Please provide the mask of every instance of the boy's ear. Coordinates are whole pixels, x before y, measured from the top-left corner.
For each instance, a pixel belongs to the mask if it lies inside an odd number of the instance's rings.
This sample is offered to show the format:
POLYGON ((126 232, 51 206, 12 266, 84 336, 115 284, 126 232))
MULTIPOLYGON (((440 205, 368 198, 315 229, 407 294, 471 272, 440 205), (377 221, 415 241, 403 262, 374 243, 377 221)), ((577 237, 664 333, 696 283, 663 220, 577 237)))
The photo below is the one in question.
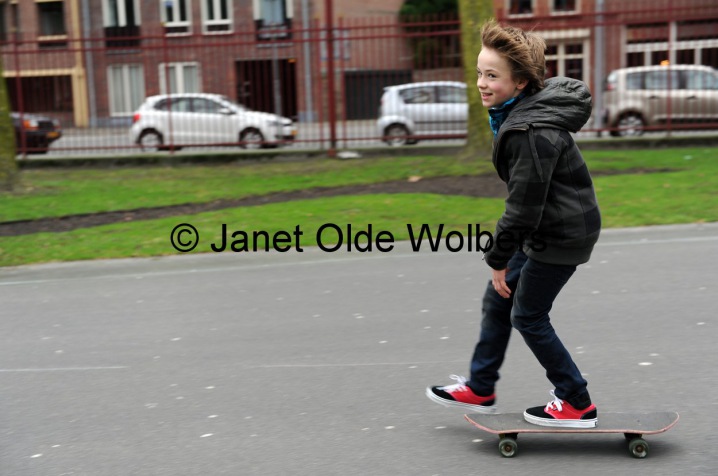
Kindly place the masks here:
POLYGON ((516 81, 516 88, 520 90, 523 90, 528 84, 528 80, 524 79, 523 79, 516 81))

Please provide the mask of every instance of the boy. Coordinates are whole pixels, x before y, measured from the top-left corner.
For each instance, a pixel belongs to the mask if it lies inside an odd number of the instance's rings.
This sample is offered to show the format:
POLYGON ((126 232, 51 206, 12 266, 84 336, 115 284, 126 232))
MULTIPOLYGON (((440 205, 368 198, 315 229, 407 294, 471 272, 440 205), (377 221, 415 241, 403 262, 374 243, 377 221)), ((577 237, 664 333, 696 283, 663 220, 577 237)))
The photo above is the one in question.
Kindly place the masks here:
POLYGON ((469 379, 452 376, 458 382, 452 385, 427 388, 426 393, 431 400, 446 406, 457 406, 467 410, 485 413, 495 413, 495 387, 513 326, 517 329, 542 366, 555 389, 551 393, 554 398, 547 405, 527 409, 524 413, 525 420, 538 425, 581 428, 597 426, 597 411, 587 391, 587 384, 550 323, 549 312, 557 295, 580 264, 587 262, 600 233, 601 218, 591 178, 581 154, 569 132, 577 132, 591 115, 591 96, 583 82, 567 78, 552 78, 545 81, 545 42, 535 34, 510 27, 503 27, 492 21, 482 28, 482 48, 477 60, 478 87, 483 105, 489 109, 490 123, 494 136, 493 163, 500 177, 507 185, 509 194, 504 212, 497 224, 493 247, 483 257, 492 270, 492 278, 483 297, 481 332, 471 362, 469 379))

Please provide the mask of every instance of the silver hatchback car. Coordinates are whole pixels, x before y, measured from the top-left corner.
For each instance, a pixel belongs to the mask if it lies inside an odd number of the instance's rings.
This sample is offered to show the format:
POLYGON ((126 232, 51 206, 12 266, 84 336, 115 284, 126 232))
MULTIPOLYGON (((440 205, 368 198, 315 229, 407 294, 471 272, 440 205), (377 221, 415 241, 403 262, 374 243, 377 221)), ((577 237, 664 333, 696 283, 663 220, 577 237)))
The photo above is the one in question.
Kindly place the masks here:
POLYGON ((385 87, 381 100, 377 125, 378 131, 384 141, 391 146, 399 146, 416 143, 421 139, 462 138, 466 136, 468 111, 466 84, 452 81, 432 81, 404 84, 385 87))
POLYGON ((625 68, 612 71, 608 76, 604 85, 604 123, 612 129, 611 134, 615 136, 637 136, 642 134, 646 128, 659 129, 664 128, 668 123, 697 129, 701 123, 718 123, 718 72, 711 67, 696 65, 671 65, 669 66, 652 66, 625 68))

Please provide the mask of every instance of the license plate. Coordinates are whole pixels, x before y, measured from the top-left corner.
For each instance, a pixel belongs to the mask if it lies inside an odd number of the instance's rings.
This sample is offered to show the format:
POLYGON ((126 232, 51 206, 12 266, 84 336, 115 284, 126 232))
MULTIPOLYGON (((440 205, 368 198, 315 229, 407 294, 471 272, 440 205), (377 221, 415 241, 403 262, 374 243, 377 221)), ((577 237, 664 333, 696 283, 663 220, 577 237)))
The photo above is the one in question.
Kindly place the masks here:
POLYGON ((47 135, 48 138, 55 138, 59 137, 59 132, 53 131, 52 132, 48 132, 47 135))

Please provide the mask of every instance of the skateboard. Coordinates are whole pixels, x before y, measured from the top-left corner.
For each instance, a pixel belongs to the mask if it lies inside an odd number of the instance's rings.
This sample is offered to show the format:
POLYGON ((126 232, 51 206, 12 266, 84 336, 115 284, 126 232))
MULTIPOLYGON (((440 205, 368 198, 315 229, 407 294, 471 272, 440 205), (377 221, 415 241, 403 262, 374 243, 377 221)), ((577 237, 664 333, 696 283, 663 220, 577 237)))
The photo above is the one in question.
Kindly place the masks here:
POLYGON ((623 433, 628 444, 628 451, 636 458, 645 458, 649 453, 649 444, 643 439, 643 435, 657 434, 667 431, 677 423, 679 416, 676 412, 619 413, 613 412, 599 413, 597 426, 592 428, 569 428, 540 426, 526 422, 522 413, 490 414, 465 414, 465 419, 482 430, 499 436, 499 451, 502 456, 509 458, 515 456, 518 450, 517 437, 521 433, 623 433))

